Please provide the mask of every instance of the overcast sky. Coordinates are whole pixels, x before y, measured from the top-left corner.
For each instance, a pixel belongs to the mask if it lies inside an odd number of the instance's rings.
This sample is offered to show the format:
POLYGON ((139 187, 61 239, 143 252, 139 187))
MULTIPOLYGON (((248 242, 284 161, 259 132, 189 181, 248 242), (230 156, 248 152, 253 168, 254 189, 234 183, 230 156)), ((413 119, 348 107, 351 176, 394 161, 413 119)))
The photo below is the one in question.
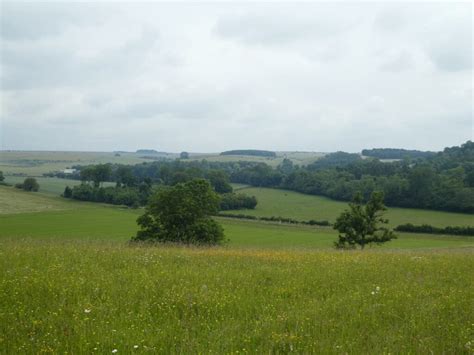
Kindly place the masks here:
POLYGON ((150 148, 165 151, 213 152, 241 148, 316 151, 354 151, 374 147, 401 147, 426 150, 437 150, 473 139, 472 76, 472 3, 378 4, 372 3, 345 4, 341 3, 257 4, 113 3, 98 5, 86 4, 17 4, 1 2, 1 63, 0 149, 43 150, 88 150, 105 151, 150 148))

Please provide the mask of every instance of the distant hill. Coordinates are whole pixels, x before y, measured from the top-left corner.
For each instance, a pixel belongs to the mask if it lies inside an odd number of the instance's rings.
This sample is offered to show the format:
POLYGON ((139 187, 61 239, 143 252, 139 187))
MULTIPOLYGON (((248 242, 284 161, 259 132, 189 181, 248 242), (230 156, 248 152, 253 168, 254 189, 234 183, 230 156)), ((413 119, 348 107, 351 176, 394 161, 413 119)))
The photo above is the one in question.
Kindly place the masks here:
POLYGON ((372 149, 366 149, 362 150, 362 156, 374 157, 380 159, 394 159, 415 158, 427 158, 435 156, 438 153, 436 152, 427 151, 411 150, 392 148, 376 148, 372 149))
POLYGON ((135 152, 138 154, 158 154, 159 152, 153 149, 139 149, 135 152))
POLYGON ((271 151, 261 150, 232 150, 228 151, 225 151, 219 154, 222 155, 244 155, 250 156, 271 157, 276 157, 276 153, 271 151))

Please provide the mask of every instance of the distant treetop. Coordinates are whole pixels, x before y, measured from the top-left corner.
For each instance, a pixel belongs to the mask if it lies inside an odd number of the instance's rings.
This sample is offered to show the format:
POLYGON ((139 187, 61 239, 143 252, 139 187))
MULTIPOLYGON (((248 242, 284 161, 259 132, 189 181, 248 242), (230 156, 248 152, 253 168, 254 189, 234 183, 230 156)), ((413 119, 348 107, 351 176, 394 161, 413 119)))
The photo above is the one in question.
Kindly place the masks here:
POLYGON ((261 150, 254 150, 248 149, 250 150, 235 150, 225 151, 219 154, 222 155, 243 155, 251 156, 272 157, 276 157, 276 153, 271 151, 261 150))
POLYGON ((427 158, 435 156, 438 153, 429 151, 410 150, 393 148, 376 148, 372 149, 366 149, 362 150, 362 155, 382 159, 394 159, 415 158, 427 158))
POLYGON ((159 152, 153 149, 139 149, 135 152, 139 154, 156 154, 159 152))

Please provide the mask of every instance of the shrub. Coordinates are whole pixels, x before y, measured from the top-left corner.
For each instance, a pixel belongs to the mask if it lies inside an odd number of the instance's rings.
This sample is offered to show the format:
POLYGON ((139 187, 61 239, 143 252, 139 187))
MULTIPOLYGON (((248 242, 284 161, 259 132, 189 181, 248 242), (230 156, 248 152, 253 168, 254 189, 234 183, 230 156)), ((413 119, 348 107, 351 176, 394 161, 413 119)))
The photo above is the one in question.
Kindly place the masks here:
POLYGON ((23 183, 19 183, 15 184, 15 187, 19 189, 22 189, 26 191, 31 191, 35 192, 39 190, 39 185, 36 180, 37 179, 33 178, 29 177, 31 178, 26 178, 23 183))
POLYGON ((248 196, 244 194, 227 193, 222 195, 221 194, 220 210, 227 210, 250 209, 255 209, 257 203, 257 199, 253 196, 248 196))
POLYGON ((395 228, 396 231, 404 232, 417 233, 440 234, 445 234, 467 236, 474 236, 474 227, 460 226, 448 226, 444 228, 436 227, 426 224, 421 225, 417 226, 410 223, 400 225, 395 228))

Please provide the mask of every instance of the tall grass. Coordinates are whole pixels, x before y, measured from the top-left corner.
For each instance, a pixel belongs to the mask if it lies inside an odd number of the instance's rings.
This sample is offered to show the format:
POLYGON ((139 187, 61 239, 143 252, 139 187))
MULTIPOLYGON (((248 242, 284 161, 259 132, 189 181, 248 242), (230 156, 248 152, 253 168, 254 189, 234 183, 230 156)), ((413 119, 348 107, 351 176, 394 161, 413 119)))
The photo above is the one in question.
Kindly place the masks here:
POLYGON ((169 247, 145 248, 110 242, 60 241, 43 241, 31 239, 3 239, 0 244, 0 353, 110 353, 115 349, 120 353, 144 352, 167 353, 314 353, 471 353, 474 289, 472 279, 474 259, 469 251, 433 252, 393 252, 383 251, 347 252, 325 251, 307 252, 236 249, 232 248, 190 249, 169 247))

